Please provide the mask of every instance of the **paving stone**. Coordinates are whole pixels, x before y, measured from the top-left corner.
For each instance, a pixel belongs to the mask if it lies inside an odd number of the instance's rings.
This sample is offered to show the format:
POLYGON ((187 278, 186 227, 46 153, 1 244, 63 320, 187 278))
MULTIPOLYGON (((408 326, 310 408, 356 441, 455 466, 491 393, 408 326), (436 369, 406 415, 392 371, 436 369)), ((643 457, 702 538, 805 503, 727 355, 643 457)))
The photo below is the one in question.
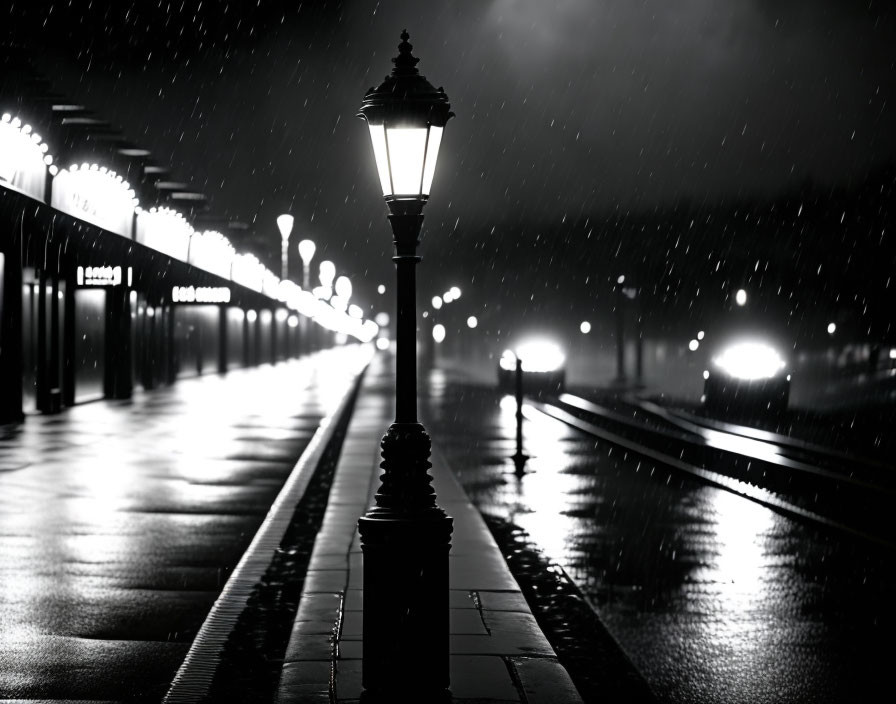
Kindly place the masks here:
POLYGON ((531 610, 523 595, 518 591, 479 591, 478 595, 483 609, 494 611, 517 611, 530 614, 531 610))
POLYGON ((554 657, 555 653, 545 639, 541 641, 521 639, 520 634, 511 632, 498 633, 494 632, 490 635, 466 635, 462 634, 449 636, 449 646, 451 654, 519 656, 537 656, 554 657))
POLYGON ((566 671, 555 658, 510 658, 509 662, 522 686, 527 704, 556 704, 561 702, 565 704, 581 704, 581 697, 566 671))
POLYGON ((344 611, 343 616, 342 625, 340 633, 340 639, 351 640, 359 640, 362 635, 362 611, 344 611))
POLYGON ((296 619, 297 621, 302 620, 308 621, 315 620, 326 620, 331 619, 335 622, 339 614, 342 602, 342 593, 329 593, 303 594, 300 601, 296 619))
POLYGON ((336 663, 335 668, 336 672, 335 677, 335 690, 337 701, 341 702, 346 700, 359 699, 362 691, 362 664, 360 660, 343 660, 336 663))
POLYGON ((321 660, 329 662, 333 656, 333 647, 334 635, 315 634, 291 636, 284 658, 285 663, 298 661, 321 660))
POLYGON ((471 609, 450 609, 449 622, 449 627, 450 633, 457 634, 472 634, 487 635, 488 631, 483 621, 481 614, 476 608, 471 609))
POLYGON ((520 695, 515 686, 507 666, 502 658, 494 656, 452 655, 450 659, 450 677, 452 697, 456 699, 492 699, 517 702, 521 701, 520 695))
POLYGON ((348 577, 348 569, 341 569, 339 570, 308 570, 304 582, 303 592, 308 593, 333 593, 345 589, 348 577))

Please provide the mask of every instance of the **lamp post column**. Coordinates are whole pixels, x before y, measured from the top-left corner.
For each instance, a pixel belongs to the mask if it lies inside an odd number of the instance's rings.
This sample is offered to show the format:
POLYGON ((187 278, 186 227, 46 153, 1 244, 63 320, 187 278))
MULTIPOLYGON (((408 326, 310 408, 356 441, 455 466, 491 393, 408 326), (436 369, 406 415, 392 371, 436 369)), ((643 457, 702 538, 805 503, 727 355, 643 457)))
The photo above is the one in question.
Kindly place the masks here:
POLYGON ((405 691, 415 693, 447 691, 449 684, 448 630, 448 557, 453 522, 437 504, 429 473, 431 445, 429 436, 416 417, 416 339, 415 268, 420 259, 416 252, 422 220, 422 203, 394 201, 389 203, 394 240, 397 283, 396 360, 396 418, 381 441, 384 474, 372 508, 358 521, 364 559, 363 626, 363 687, 372 693, 405 691))
MULTIPOLYGON (((301 315, 299 321, 299 354, 305 354, 310 353, 312 349, 309 338, 312 327, 311 321, 306 315, 301 315)), ((310 291, 310 262, 303 262, 303 280, 302 287, 305 292, 310 291)))

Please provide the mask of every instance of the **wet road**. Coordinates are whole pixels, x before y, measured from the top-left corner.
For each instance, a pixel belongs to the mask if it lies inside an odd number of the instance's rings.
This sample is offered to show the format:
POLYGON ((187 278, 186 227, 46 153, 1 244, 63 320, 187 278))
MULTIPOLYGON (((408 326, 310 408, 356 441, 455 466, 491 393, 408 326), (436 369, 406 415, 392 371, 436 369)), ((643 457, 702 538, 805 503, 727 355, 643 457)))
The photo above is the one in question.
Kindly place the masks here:
POLYGON ((891 551, 794 520, 738 496, 661 470, 528 407, 524 431, 529 473, 517 480, 509 456, 514 453, 515 406, 490 389, 456 383, 437 370, 429 379, 430 398, 423 406, 425 424, 481 511, 510 520, 526 530, 537 545, 575 580, 662 702, 851 702, 870 698, 888 687, 894 612, 891 596, 896 584, 891 551))
POLYGON ((68 409, 59 416, 30 416, 22 426, 0 426, 0 698, 137 701, 160 701, 211 605, 322 418, 335 407, 362 360, 358 348, 343 348, 289 363, 182 381, 171 387, 136 395, 132 402, 99 402, 68 409))

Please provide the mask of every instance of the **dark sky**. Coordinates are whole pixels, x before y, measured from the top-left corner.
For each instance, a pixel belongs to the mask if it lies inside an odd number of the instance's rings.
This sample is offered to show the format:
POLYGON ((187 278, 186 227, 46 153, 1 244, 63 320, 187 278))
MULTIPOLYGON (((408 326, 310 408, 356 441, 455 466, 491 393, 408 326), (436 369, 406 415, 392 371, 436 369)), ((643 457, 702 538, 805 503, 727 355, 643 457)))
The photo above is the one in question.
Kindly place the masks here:
POLYGON ((87 10, 31 1, 13 3, 5 35, 34 47, 55 87, 91 106, 210 198, 211 213, 254 223, 275 269, 280 245, 273 219, 286 209, 296 216, 296 235, 313 237, 343 269, 378 280, 391 280, 390 237, 365 125, 354 117, 363 94, 389 71, 401 28, 408 28, 422 74, 446 90, 458 118, 449 123, 426 216, 423 252, 433 293, 474 277, 473 289, 499 287, 508 274, 493 266, 495 251, 526 245, 520 254, 537 277, 546 252, 539 243, 563 228, 608 213, 653 211, 684 198, 696 203, 770 197, 801 183, 846 184, 861 180, 874 165, 893 160, 896 143, 896 36, 894 14, 879 0, 639 0, 514 0, 309 3, 161 1, 157 6, 93 2, 87 10))

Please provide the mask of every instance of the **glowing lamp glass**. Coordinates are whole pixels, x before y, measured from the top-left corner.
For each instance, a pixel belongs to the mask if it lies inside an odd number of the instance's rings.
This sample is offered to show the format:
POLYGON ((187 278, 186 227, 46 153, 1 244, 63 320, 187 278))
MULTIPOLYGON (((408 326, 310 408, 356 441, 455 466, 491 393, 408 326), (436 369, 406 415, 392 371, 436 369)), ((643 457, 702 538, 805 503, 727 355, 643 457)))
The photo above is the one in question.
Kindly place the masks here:
POLYGON ((443 131, 443 127, 435 126, 418 127, 406 126, 393 126, 385 124, 369 124, 371 139, 380 182, 385 197, 406 198, 428 197, 431 189, 443 131))
POLYGON ((300 257, 305 265, 309 264, 315 254, 316 246, 312 240, 308 239, 304 239, 299 242, 298 246, 298 250, 300 257))
POLYGON ((287 241, 292 231, 294 222, 294 217, 289 214, 283 214, 277 217, 276 222, 283 241, 287 241))
POLYGON ((319 264, 319 275, 320 281, 323 287, 328 288, 332 287, 336 272, 336 268, 332 261, 324 260, 319 264))

